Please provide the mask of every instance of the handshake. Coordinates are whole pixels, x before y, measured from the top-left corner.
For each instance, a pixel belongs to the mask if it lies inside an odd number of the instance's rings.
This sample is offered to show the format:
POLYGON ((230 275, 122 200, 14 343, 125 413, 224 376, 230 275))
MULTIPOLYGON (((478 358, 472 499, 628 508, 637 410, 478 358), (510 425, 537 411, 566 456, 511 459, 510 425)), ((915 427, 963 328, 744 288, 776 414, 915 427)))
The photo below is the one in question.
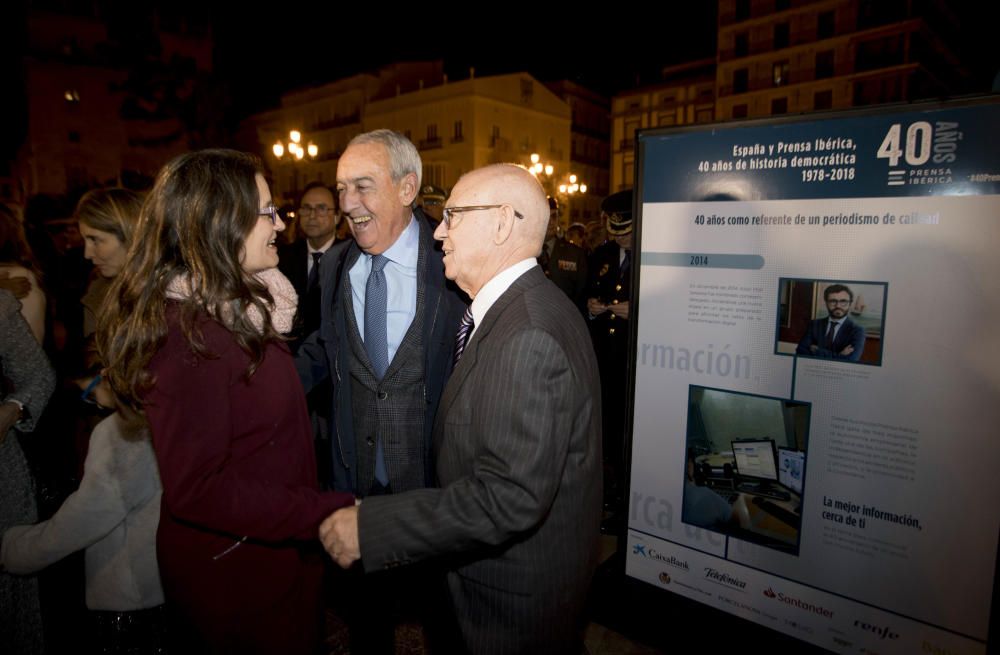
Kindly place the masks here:
POLYGON ((326 551, 342 568, 347 568, 360 559, 360 551, 358 531, 358 506, 361 501, 357 501, 355 506, 340 509, 334 512, 322 522, 319 528, 319 537, 326 551))

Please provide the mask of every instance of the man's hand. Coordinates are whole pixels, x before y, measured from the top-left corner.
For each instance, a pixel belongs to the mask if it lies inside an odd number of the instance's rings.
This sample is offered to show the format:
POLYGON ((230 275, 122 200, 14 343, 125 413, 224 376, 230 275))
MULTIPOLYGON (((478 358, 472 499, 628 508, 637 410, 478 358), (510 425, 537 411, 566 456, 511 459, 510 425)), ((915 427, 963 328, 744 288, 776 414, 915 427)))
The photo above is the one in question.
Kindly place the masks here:
POLYGON ((606 307, 616 316, 621 319, 628 320, 629 316, 629 309, 630 303, 627 301, 623 302, 613 303, 606 307))
POLYGON ((852 345, 848 344, 840 351, 839 355, 846 357, 850 356, 854 352, 854 348, 852 345))
POLYGON ((319 535, 325 549, 338 564, 345 569, 360 559, 360 552, 358 532, 358 506, 339 509, 324 520, 319 529, 319 535))
POLYGON ((19 300, 25 298, 30 292, 32 288, 30 280, 25 277, 10 277, 8 272, 0 272, 0 289, 8 291, 14 295, 19 300))
POLYGON ((812 354, 816 354, 817 353, 819 349, 817 345, 813 344, 809 345, 809 349, 812 354))
POLYGON ((589 298, 587 302, 587 307, 590 315, 595 317, 603 313, 607 310, 607 306, 602 303, 596 298, 589 298))

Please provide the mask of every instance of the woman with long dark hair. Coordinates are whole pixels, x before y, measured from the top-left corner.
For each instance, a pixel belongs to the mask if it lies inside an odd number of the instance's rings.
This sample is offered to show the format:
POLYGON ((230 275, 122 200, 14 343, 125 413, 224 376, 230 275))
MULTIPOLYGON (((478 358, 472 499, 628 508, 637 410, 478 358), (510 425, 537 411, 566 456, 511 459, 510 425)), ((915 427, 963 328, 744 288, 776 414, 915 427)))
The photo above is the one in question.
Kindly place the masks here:
POLYGON ((145 203, 126 263, 113 284, 99 320, 98 344, 110 381, 124 410, 148 421, 164 488, 156 550, 166 599, 198 641, 187 649, 240 653, 312 653, 318 642, 321 615, 320 592, 322 563, 316 537, 319 523, 335 509, 355 502, 349 494, 318 492, 311 430, 302 388, 281 333, 291 327, 297 300, 289 282, 274 269, 278 260, 274 241, 283 226, 256 158, 232 150, 207 150, 182 155, 165 165, 145 203))

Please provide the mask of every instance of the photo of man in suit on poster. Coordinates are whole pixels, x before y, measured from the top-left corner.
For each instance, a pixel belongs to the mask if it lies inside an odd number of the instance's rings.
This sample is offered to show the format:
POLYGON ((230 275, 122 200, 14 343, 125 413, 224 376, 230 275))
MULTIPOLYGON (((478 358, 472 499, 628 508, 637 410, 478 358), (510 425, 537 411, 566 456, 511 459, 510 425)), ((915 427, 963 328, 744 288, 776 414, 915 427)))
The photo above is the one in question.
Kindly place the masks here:
POLYGON ((775 354, 877 366, 881 366, 888 285, 884 282, 870 281, 779 278, 778 283, 778 297, 775 354))
POLYGON ((855 362, 860 360, 864 348, 865 338, 865 329, 850 319, 849 310, 853 303, 854 295, 848 285, 836 284, 826 288, 823 295, 827 310, 827 317, 815 320, 810 323, 796 350, 796 354, 816 357, 847 360, 855 362))

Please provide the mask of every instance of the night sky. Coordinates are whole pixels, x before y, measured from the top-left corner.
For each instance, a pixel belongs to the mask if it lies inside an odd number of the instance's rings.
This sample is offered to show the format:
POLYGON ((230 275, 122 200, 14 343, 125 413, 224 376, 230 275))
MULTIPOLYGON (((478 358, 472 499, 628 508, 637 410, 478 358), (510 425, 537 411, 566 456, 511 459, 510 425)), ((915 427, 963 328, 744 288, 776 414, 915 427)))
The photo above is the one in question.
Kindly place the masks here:
POLYGON ((443 59, 446 73, 454 80, 467 78, 470 65, 479 76, 526 70, 542 81, 569 79, 609 95, 636 84, 655 82, 663 66, 715 55, 716 2, 662 3, 672 9, 646 10, 640 18, 629 14, 603 15, 590 11, 570 17, 569 5, 529 11, 530 3, 467 3, 451 8, 415 8, 411 14, 375 4, 345 8, 345 3, 328 3, 326 9, 306 8, 309 3, 278 1, 263 15, 227 14, 215 9, 216 73, 231 82, 236 113, 244 115, 276 105, 282 91, 334 80, 396 61, 443 59), (471 18, 473 10, 484 17, 471 18))
MULTIPOLYGON (((636 3, 608 3, 602 11, 574 9, 567 3, 554 8, 550 3, 466 3, 429 8, 415 5, 411 13, 379 3, 352 4, 341 2, 309 3, 298 0, 277 0, 264 11, 227 10, 224 4, 212 3, 217 75, 231 84, 234 119, 278 105, 281 92, 335 80, 397 61, 442 59, 450 80, 466 79, 470 65, 481 76, 526 70, 542 81, 570 79, 609 96, 628 88, 658 82, 661 68, 716 55, 717 2, 710 0, 649 4, 640 10, 636 3)), ((961 19, 961 64, 975 73, 978 91, 987 92, 1000 66, 1000 48, 996 47, 995 30, 1000 18, 1000 1, 950 0, 946 3, 961 19)))
MULTIPOLYGON (((569 79, 608 96, 629 88, 658 82, 661 68, 716 55, 717 1, 664 2, 639 9, 633 3, 611 4, 599 11, 536 3, 466 3, 434 7, 416 6, 410 12, 381 3, 312 2, 280 0, 251 9, 250 3, 227 0, 152 0, 174 14, 192 14, 211 22, 215 46, 213 77, 222 133, 232 135, 241 120, 254 113, 277 107, 283 92, 328 82, 394 62, 441 59, 450 80, 466 79, 472 66, 478 77, 526 70, 542 81, 569 79)), ((993 33, 1000 20, 1000 1, 949 0, 948 4, 961 15, 961 64, 975 71, 978 91, 988 92, 1000 66, 1000 52, 993 33)), ((17 0, 0 8, 0 64, 10 72, 4 79, 17 99, 20 82, 17 61, 26 45, 24 14, 29 3, 17 0)), ((119 31, 135 42, 143 40, 131 14, 148 14, 150 7, 123 0, 107 0, 105 7, 119 31)), ((0 134, 0 155, 15 152, 28 124, 19 102, 0 105, 9 129, 0 134)), ((87 0, 44 0, 53 5, 87 0)))

